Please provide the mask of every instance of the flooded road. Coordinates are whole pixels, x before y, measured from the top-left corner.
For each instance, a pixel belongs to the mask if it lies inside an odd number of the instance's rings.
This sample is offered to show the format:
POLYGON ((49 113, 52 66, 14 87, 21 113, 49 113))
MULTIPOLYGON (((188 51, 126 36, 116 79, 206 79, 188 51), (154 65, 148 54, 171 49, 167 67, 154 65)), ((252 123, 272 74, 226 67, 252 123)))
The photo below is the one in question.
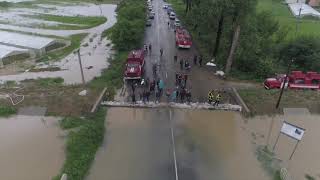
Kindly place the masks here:
POLYGON ((97 153, 96 158, 89 175, 87 179, 92 180, 107 179, 114 180, 129 180, 158 179, 175 180, 175 173, 173 155, 173 148, 171 139, 171 132, 170 128, 173 127, 177 160, 178 178, 186 180, 207 180, 211 179, 220 180, 232 180, 236 179, 245 180, 253 179, 266 180, 270 179, 261 167, 254 154, 255 150, 250 142, 247 133, 241 129, 242 120, 239 114, 230 112, 187 110, 161 109, 140 109, 112 108, 109 109, 106 123, 107 131, 104 144, 97 153))
POLYGON ((43 121, 40 116, 25 116, 19 115, 4 119, 5 118, 0 118, 0 140, 1 144, 0 149, 0 179, 5 180, 49 180, 58 173, 63 164, 64 158, 64 140, 61 131, 57 125, 57 118, 45 117, 43 121))

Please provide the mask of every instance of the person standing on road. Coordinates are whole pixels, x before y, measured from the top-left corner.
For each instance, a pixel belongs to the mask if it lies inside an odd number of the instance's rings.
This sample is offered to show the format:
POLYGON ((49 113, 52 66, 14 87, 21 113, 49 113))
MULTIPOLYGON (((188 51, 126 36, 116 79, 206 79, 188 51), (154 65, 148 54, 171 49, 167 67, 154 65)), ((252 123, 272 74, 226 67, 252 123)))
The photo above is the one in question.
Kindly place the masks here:
POLYGON ((168 25, 168 29, 170 26, 170 21, 168 21, 167 23, 168 25))
POLYGON ((152 48, 152 46, 150 42, 149 46, 149 50, 151 54, 152 48))
POLYGON ((151 91, 147 91, 146 94, 146 98, 147 102, 149 102, 150 92, 151 91))
POLYGON ((172 90, 168 89, 166 91, 167 102, 170 102, 171 91, 172 90))
POLYGON ((178 81, 179 73, 176 72, 175 75, 175 79, 176 85, 178 85, 178 81))
POLYGON ((177 98, 177 90, 174 90, 171 95, 172 101, 172 102, 176 102, 177 98))
POLYGON ((163 48, 160 48, 160 56, 164 55, 163 54, 163 48))
POLYGON ((201 54, 199 58, 199 64, 201 68, 202 66, 202 62, 203 58, 201 54))
POLYGON ((184 97, 185 99, 186 92, 184 88, 181 88, 180 96, 181 100, 181 103, 185 102, 184 101, 184 97))
POLYGON ((194 55, 194 60, 193 58, 194 64, 195 65, 197 65, 197 55, 194 55))
POLYGON ((136 93, 132 93, 131 97, 132 99, 132 103, 135 104, 136 103, 135 94, 136 93))
POLYGON ((189 89, 187 90, 186 91, 186 99, 188 104, 190 104, 191 100, 191 90, 189 89))
POLYGON ((160 93, 161 95, 162 93, 164 88, 164 84, 163 80, 160 79, 159 81, 159 85, 158 85, 160 93))
POLYGON ((219 92, 216 97, 215 101, 213 105, 216 106, 218 106, 220 102, 221 98, 221 96, 219 92))
POLYGON ((188 78, 188 74, 184 74, 184 86, 186 87, 187 80, 188 78))
POLYGON ((183 59, 180 59, 180 63, 179 61, 180 65, 180 70, 183 70, 183 66, 184 64, 183 59))
POLYGON ((178 62, 177 61, 177 55, 174 55, 174 63, 178 62))
POLYGON ((180 73, 178 76, 178 86, 180 86, 182 81, 182 75, 180 73))

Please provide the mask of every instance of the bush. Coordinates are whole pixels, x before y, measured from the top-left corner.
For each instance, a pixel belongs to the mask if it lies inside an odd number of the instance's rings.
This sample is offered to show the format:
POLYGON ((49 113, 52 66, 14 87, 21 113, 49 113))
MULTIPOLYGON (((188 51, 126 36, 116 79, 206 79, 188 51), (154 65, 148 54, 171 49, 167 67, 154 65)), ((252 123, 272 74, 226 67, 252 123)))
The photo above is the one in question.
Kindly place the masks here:
POLYGON ((63 119, 59 121, 59 124, 62 129, 69 129, 81 126, 82 125, 85 123, 86 123, 87 120, 81 118, 75 117, 67 117, 63 118, 63 119))
POLYGON ((87 174, 90 167, 95 157, 96 152, 100 146, 103 141, 105 130, 105 124, 104 126, 105 118, 105 114, 106 110, 102 108, 97 111, 94 115, 87 117, 85 122, 80 126, 78 131, 74 131, 70 132, 67 139, 66 148, 66 160, 63 167, 61 171, 62 172, 59 176, 54 177, 54 180, 59 180, 62 173, 65 173, 68 175, 68 180, 79 180, 83 179, 87 174))
POLYGON ((4 106, 0 105, 0 117, 7 117, 11 115, 16 114, 16 109, 12 108, 14 107, 4 106))

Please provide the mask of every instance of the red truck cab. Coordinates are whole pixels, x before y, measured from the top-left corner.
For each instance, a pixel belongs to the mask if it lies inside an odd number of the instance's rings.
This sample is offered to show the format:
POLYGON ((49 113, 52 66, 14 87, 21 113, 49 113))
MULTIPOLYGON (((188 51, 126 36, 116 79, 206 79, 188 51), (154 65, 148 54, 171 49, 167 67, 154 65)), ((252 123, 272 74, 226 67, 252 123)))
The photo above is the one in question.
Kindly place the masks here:
POLYGON ((192 40, 190 35, 187 30, 183 29, 179 27, 177 27, 176 30, 176 46, 180 48, 191 48, 192 44, 192 40))
POLYGON ((144 52, 141 48, 140 50, 134 50, 129 53, 125 67, 124 78, 127 79, 141 79, 143 75, 144 71, 144 66, 145 62, 144 57, 144 52))
MULTIPOLYGON (((285 86, 287 89, 287 87, 291 89, 320 89, 320 74, 316 72, 310 72, 304 73, 301 71, 292 71, 288 77, 287 82, 285 86)), ((280 88, 284 85, 283 84, 285 78, 285 74, 281 74, 279 75, 278 75, 274 78, 267 78, 264 82, 264 87, 267 89, 271 89, 280 88)))

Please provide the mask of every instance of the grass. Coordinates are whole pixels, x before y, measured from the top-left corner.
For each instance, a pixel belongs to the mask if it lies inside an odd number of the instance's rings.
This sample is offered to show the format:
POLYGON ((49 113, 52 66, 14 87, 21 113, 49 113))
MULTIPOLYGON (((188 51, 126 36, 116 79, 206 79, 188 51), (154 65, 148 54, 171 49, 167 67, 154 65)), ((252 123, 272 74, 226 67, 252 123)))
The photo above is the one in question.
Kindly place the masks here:
POLYGON ((88 29, 94 27, 95 27, 104 23, 107 21, 107 18, 102 16, 65 16, 46 14, 38 14, 36 15, 23 15, 26 17, 48 21, 52 21, 62 23, 68 23, 66 24, 61 24, 56 26, 51 26, 45 25, 41 26, 42 28, 51 29, 61 29, 65 30, 74 29, 88 29), (69 24, 71 25, 66 25, 69 24))
POLYGON ((16 114, 16 109, 10 106, 4 106, 0 105, 0 117, 9 117, 11 115, 16 114))
POLYGON ((54 61, 59 60, 65 57, 74 51, 74 50, 79 48, 82 40, 89 34, 86 33, 81 33, 83 34, 70 35, 71 45, 65 48, 52 52, 50 52, 43 56, 39 59, 36 61, 41 62, 54 61))
MULTIPOLYGON (((81 122, 78 127, 79 129, 76 131, 71 131, 67 137, 66 148, 66 159, 64 163, 63 167, 61 171, 61 174, 53 178, 55 180, 60 180, 61 175, 65 172, 68 176, 68 180, 80 180, 85 178, 95 157, 96 152, 102 143, 103 141, 105 130, 105 123, 106 109, 100 108, 96 113, 85 118, 86 120, 85 122, 81 122)), ((63 125, 67 125, 64 122, 63 125)))
POLYGON ((266 11, 271 11, 275 18, 279 21, 280 25, 284 27, 286 26, 290 28, 290 30, 288 34, 288 39, 294 38, 297 35, 313 35, 319 37, 320 37, 320 21, 319 19, 309 18, 303 18, 299 20, 293 16, 287 5, 282 3, 282 1, 278 0, 258 0, 257 10, 259 11, 268 10, 266 11), (296 25, 298 21, 298 32, 296 35, 296 25))
POLYGON ((279 109, 276 109, 275 107, 280 91, 279 89, 270 90, 266 90, 262 88, 239 89, 238 91, 240 95, 247 105, 253 114, 262 114, 281 113, 284 107, 288 108, 293 107, 297 108, 299 107, 304 108, 308 108, 311 112, 316 113, 320 113, 320 104, 319 100, 320 98, 320 94, 318 91, 308 90, 293 90, 289 89, 284 92, 282 98, 279 109))
POLYGON ((88 120, 82 119, 84 118, 74 117, 66 117, 59 121, 59 123, 60 127, 65 130, 75 128, 80 126, 88 122, 86 121, 88 120))
POLYGON ((59 77, 55 78, 41 78, 34 80, 25 80, 22 82, 33 82, 35 86, 42 87, 46 87, 62 85, 64 81, 64 79, 59 77))

